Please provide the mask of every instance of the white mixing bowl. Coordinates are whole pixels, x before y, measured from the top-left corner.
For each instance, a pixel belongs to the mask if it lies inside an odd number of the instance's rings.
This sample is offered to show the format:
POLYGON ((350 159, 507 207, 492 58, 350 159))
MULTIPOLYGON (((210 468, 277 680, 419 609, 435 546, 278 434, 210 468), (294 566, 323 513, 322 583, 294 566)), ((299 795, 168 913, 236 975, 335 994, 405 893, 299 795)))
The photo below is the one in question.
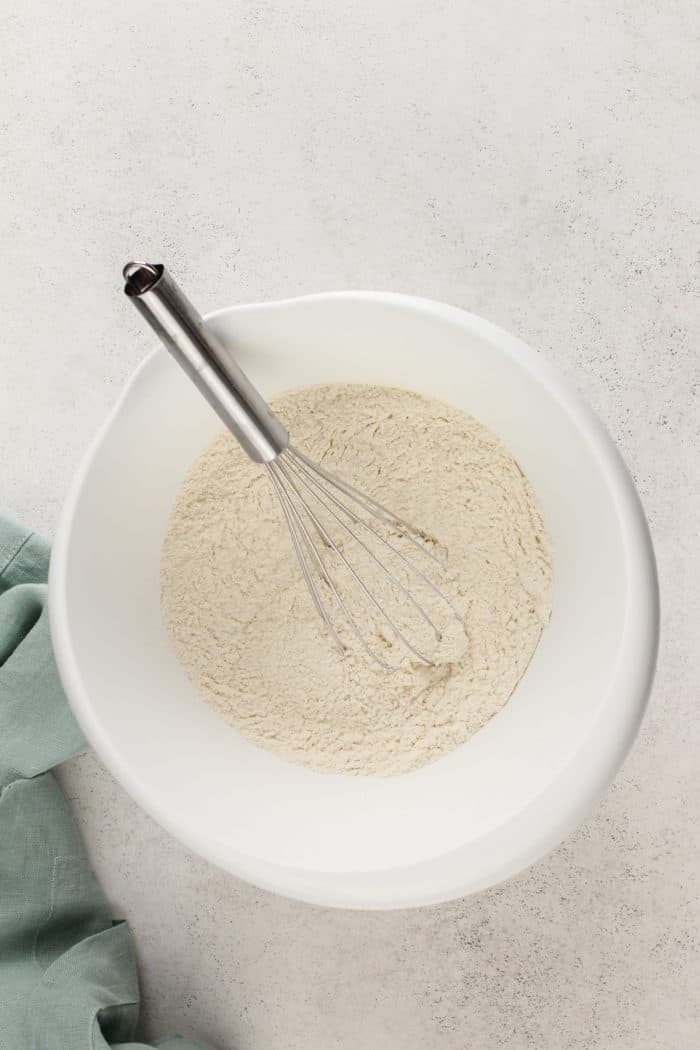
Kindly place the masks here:
POLYGON ((527 673, 505 708, 470 740, 428 768, 393 778, 349 777, 314 773, 255 747, 225 723, 200 699, 179 665, 162 622, 159 603, 159 559, 166 523, 184 474, 221 423, 164 350, 158 349, 140 365, 87 455, 70 490, 53 551, 50 580, 51 631, 62 682, 84 733, 105 764, 140 805, 181 841, 214 863, 258 885, 311 902, 345 907, 388 908, 426 904, 479 890, 512 875, 539 858, 577 824, 617 771, 638 729, 650 690, 658 639, 658 596, 653 550, 638 495, 611 439, 575 391, 532 349, 482 319, 448 306, 399 295, 340 293, 223 310, 208 320, 266 397, 300 385, 347 381, 403 386, 442 399, 473 415, 501 436, 532 482, 554 546, 554 611, 527 673))

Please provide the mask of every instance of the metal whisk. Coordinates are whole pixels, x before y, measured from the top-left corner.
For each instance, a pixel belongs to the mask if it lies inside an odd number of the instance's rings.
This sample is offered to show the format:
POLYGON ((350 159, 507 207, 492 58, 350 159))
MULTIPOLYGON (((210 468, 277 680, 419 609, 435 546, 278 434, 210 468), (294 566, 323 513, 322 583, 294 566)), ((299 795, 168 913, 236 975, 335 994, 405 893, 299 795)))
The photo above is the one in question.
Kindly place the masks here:
POLYGON ((125 292, 252 459, 264 466, 278 498, 305 581, 316 609, 339 647, 346 648, 331 611, 334 607, 368 656, 387 671, 396 670, 369 643, 357 620, 352 603, 328 565, 332 557, 341 568, 356 597, 418 663, 433 666, 434 660, 410 637, 395 613, 390 612, 344 550, 352 544, 377 571, 379 579, 408 605, 413 615, 440 641, 441 632, 421 596, 433 594, 461 624, 455 605, 428 573, 398 548, 397 541, 404 540, 436 569, 440 564, 417 538, 417 530, 360 490, 328 472, 290 444, 288 432, 176 284, 164 266, 132 261, 124 267, 125 292), (331 524, 342 541, 334 539, 331 524))

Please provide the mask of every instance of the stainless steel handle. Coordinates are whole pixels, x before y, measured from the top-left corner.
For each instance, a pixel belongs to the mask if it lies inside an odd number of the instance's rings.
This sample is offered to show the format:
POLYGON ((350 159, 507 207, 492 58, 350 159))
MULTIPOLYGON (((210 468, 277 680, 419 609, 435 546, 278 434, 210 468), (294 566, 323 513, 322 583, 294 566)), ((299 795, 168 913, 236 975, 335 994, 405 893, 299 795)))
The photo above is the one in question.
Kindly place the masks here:
POLYGON ((265 463, 272 462, 289 444, 288 432, 219 340, 207 327, 202 318, 181 291, 163 265, 138 262, 130 262, 124 268, 125 292, 158 335, 171 354, 184 370, 253 460, 265 463))

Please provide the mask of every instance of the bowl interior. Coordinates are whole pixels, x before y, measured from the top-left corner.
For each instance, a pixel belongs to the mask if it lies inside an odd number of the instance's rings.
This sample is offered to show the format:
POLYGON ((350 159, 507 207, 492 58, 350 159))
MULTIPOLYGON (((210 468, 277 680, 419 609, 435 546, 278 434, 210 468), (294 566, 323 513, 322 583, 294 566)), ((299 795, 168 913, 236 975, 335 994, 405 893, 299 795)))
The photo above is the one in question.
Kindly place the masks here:
MULTIPOLYGON (((553 545, 555 587, 552 617, 524 679, 505 708, 472 739, 436 763, 411 774, 386 779, 324 775, 293 765, 253 746, 216 716, 195 692, 178 664, 160 617, 158 560, 169 514, 186 469, 221 424, 164 350, 154 353, 137 372, 83 468, 66 511, 52 571, 52 612, 59 665, 78 718, 101 757, 139 802, 176 835, 222 866, 284 891, 335 901, 375 873, 379 879, 398 869, 420 871, 423 863, 475 846, 460 881, 462 890, 494 880, 514 866, 507 850, 521 848, 523 837, 546 839, 544 827, 525 826, 532 803, 553 793, 564 772, 590 740, 605 706, 620 702, 628 736, 633 733, 645 698, 621 698, 617 681, 627 642, 631 571, 624 501, 633 509, 631 485, 606 436, 576 396, 527 347, 491 326, 460 311, 402 297, 345 294, 221 311, 210 322, 266 397, 308 383, 351 381, 402 386, 441 398, 479 419, 502 437, 529 478, 542 507, 553 545), (495 828, 514 829, 496 856, 487 844, 495 828), (327 892, 298 889, 302 880, 335 888, 327 892), (298 873, 296 891, 289 873, 298 873)), ((585 771, 570 790, 588 798, 603 785, 587 783, 585 771)), ((370 890, 359 903, 375 903, 370 890)))

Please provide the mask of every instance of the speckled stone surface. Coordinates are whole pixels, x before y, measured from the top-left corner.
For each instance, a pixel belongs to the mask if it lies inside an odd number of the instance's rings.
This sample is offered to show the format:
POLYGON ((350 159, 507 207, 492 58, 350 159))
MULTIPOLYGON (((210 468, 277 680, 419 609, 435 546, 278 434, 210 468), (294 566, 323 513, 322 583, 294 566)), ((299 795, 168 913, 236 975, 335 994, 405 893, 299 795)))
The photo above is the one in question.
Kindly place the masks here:
POLYGON ((119 295, 119 268, 130 256, 167 259, 201 309, 322 289, 357 287, 408 291, 466 306, 522 336, 570 373, 616 437, 639 485, 654 532, 662 587, 663 632, 657 683, 640 740, 602 804, 577 834, 540 864, 505 886, 446 906, 388 915, 339 913, 291 903, 237 882, 188 853, 134 806, 90 753, 61 771, 93 862, 115 907, 135 928, 145 999, 143 1035, 176 1030, 236 1050, 405 1050, 413 1047, 585 1050, 683 1050, 696 1046, 700 1027, 700 736, 699 555, 700 487, 698 308, 698 11, 695 1, 487 3, 296 0, 190 4, 27 0, 5 8, 0 98, 2 271, 0 419, 3 509, 51 536, 71 473, 123 381, 153 342, 119 295))

